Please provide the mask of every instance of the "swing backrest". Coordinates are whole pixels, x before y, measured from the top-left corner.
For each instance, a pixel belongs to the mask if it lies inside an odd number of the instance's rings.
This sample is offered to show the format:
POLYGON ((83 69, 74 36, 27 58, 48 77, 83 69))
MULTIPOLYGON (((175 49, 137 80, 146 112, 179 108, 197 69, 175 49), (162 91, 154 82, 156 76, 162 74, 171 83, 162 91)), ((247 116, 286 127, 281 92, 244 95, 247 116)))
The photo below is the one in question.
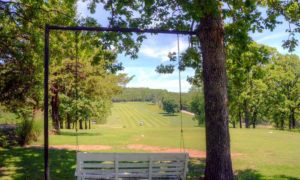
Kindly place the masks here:
POLYGON ((78 179, 114 179, 125 178, 164 179, 185 179, 187 171, 188 155, 187 153, 91 153, 77 152, 77 166, 75 174, 78 179))

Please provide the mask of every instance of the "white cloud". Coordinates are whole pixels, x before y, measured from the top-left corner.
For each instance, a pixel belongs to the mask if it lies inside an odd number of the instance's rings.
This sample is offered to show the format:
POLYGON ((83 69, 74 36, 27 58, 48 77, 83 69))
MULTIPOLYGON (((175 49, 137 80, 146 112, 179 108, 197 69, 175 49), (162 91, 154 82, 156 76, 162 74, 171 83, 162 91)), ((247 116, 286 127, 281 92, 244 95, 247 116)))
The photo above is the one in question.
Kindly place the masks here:
MULTIPOLYGON (((149 81, 144 81, 140 83, 129 83, 127 87, 147 87, 153 89, 165 89, 171 92, 179 92, 179 85, 178 80, 147 80, 149 81), (151 84, 151 87, 149 87, 149 84, 151 84)), ((187 92, 190 88, 191 87, 189 83, 185 81, 182 81, 182 92, 187 92)))
MULTIPOLYGON (((127 87, 146 87, 154 89, 165 89, 172 92, 179 92, 179 88, 178 71, 173 73, 174 74, 159 74, 155 72, 153 68, 141 67, 143 68, 137 67, 127 67, 122 73, 126 73, 130 76, 135 75, 134 79, 130 82, 128 83, 127 87)), ((191 85, 186 81, 186 77, 188 73, 191 77, 191 71, 187 71, 182 73, 182 92, 186 92, 190 89, 191 85)))
POLYGON ((267 35, 257 40, 255 40, 259 43, 260 43, 272 40, 278 39, 282 39, 283 37, 287 37, 288 35, 287 33, 283 32, 279 33, 274 33, 270 35, 267 35))
MULTIPOLYGON (((168 44, 164 43, 160 41, 153 41, 149 40, 151 41, 146 41, 142 47, 141 46, 140 52, 142 55, 153 58, 158 59, 162 62, 168 61, 169 60, 168 56, 169 52, 177 52, 177 41, 173 41, 172 43, 168 44)), ((181 40, 179 42, 180 52, 183 52, 188 46, 188 42, 181 40)))

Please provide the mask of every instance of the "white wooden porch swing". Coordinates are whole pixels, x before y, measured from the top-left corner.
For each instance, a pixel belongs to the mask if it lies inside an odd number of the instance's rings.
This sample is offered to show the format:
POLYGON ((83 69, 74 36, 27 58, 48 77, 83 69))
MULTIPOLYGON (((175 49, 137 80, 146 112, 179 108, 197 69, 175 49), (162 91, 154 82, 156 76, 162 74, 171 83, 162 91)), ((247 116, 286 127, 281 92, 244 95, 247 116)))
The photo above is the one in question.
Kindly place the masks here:
MULTIPOLYGON (((181 80, 180 69, 179 71, 179 86, 180 108, 180 113, 181 127, 180 131, 181 135, 180 140, 180 148, 182 152, 174 153, 120 153, 80 152, 78 143, 77 126, 76 129, 76 143, 77 147, 76 156, 76 168, 75 175, 78 180, 95 179, 175 179, 185 180, 188 170, 188 163, 189 155, 185 151, 183 134, 181 92, 181 80)), ((193 35, 197 32, 169 30, 140 29, 122 28, 106 28, 72 27, 50 26, 46 25, 45 38, 45 89, 44 93, 45 97, 44 131, 45 143, 44 149, 45 175, 46 180, 50 179, 49 176, 48 153, 48 94, 49 48, 49 30, 67 30, 76 32, 76 64, 78 61, 78 38, 77 31, 102 31, 125 32, 154 33, 158 33, 177 34, 177 58, 179 62, 179 34, 193 35)))

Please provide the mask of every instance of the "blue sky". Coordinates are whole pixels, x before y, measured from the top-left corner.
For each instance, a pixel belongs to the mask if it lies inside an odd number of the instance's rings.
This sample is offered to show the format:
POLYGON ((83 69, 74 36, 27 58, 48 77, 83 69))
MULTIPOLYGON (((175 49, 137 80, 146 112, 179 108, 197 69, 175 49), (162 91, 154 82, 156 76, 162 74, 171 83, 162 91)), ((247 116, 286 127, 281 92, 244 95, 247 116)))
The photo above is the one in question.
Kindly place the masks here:
MULTIPOLYGON (((130 58, 123 55, 122 54, 118 55, 118 60, 123 63, 125 68, 123 72, 128 74, 130 76, 134 75, 135 76, 132 81, 128 83, 127 87, 145 87, 159 89, 167 89, 168 91, 177 92, 179 91, 178 75, 178 71, 174 72, 173 74, 163 75, 156 73, 155 70, 156 66, 167 61, 168 60, 167 56, 169 52, 177 52, 177 39, 176 35, 148 35, 141 48, 138 54, 139 58, 135 60, 130 59, 130 58)), ((284 23, 277 26, 277 27, 273 32, 267 31, 260 33, 251 34, 251 36, 256 42, 270 46, 275 48, 281 53, 288 53, 288 51, 282 48, 282 41, 288 38, 288 33, 284 32, 287 26, 288 25, 284 23)), ((108 23, 106 18, 108 14, 99 6, 98 6, 95 14, 91 15, 87 8, 87 4, 83 2, 79 2, 77 8, 80 16, 89 16, 93 17, 103 26, 107 26, 108 23)), ((186 80, 187 76, 193 76, 194 72, 192 69, 188 69, 182 73, 182 91, 187 92, 191 86, 186 80)), ((180 50, 182 51, 188 47, 187 36, 180 36, 180 50)), ((300 49, 298 46, 294 53, 300 56, 300 49)))

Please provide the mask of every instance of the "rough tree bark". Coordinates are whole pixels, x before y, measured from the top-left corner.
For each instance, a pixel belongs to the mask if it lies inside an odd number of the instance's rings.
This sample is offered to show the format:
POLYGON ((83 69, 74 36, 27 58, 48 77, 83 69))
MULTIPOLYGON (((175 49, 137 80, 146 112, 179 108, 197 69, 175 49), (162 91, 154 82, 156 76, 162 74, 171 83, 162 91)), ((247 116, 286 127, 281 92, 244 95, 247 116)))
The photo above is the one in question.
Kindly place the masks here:
POLYGON ((283 130, 285 125, 284 124, 285 117, 283 113, 281 113, 280 118, 280 129, 283 130))
POLYGON ((290 113, 288 122, 289 130, 293 129, 292 128, 292 120, 291 115, 290 113))
POLYGON ((230 148, 229 123, 228 116, 227 81, 225 63, 226 61, 224 43, 224 28, 222 19, 220 14, 216 15, 205 15, 200 21, 199 33, 203 62, 204 90, 205 99, 206 141, 206 149, 207 151, 206 158, 205 179, 210 180, 229 180, 233 179, 233 175, 230 148))
POLYGON ((242 127, 242 114, 240 109, 238 114, 239 118, 239 123, 241 129, 242 127))
POLYGON ((289 122, 290 121, 289 129, 294 129, 296 126, 295 111, 294 107, 293 109, 292 107, 290 110, 290 115, 289 120, 290 118, 289 122))
POLYGON ((291 113, 292 113, 292 128, 295 129, 296 127, 296 122, 295 113, 295 109, 293 109, 291 113))
POLYGON ((256 110, 253 114, 252 119, 252 124, 253 128, 256 128, 257 112, 256 110))
POLYGON ((60 119, 60 129, 64 129, 64 121, 60 119))
POLYGON ((79 129, 83 129, 83 121, 81 120, 79 120, 79 129))
POLYGON ((85 129, 88 129, 87 120, 85 120, 85 129))
POLYGON ((245 118, 245 126, 246 128, 250 128, 250 126, 249 113, 248 104, 246 100, 244 102, 244 112, 245 116, 244 114, 245 118))
POLYGON ((68 113, 66 116, 67 123, 66 127, 67 129, 71 129, 71 117, 68 113))
POLYGON ((58 92, 59 94, 58 86, 55 84, 53 84, 51 88, 51 91, 53 95, 52 95, 51 99, 52 117, 52 121, 53 127, 56 132, 59 132, 60 128, 59 115, 59 97, 58 92))

